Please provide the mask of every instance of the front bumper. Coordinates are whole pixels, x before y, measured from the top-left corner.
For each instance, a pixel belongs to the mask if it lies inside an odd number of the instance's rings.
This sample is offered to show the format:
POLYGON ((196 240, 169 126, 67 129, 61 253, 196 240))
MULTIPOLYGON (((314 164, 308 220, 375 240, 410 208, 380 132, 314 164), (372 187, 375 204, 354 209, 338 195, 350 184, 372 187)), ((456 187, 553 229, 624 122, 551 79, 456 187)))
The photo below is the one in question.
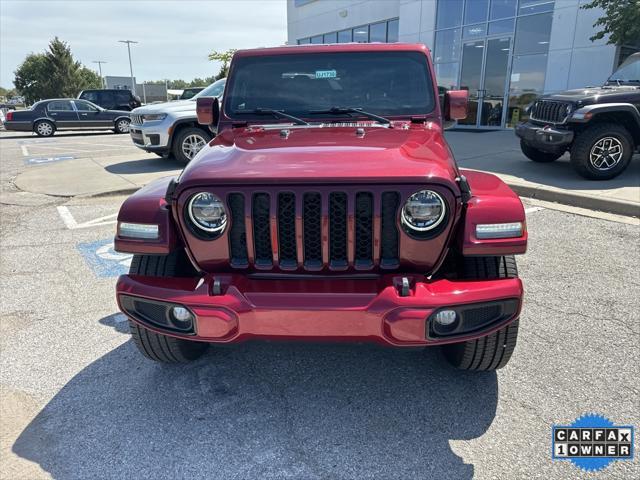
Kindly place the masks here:
POLYGON ((161 121, 151 122, 143 124, 130 123, 130 135, 134 145, 146 151, 153 152, 164 152, 170 149, 171 132, 173 123, 168 117, 161 121))
MULTIPOLYGON (((511 322, 519 315, 523 294, 522 282, 518 278, 480 281, 427 280, 423 275, 406 276, 409 288, 402 290, 403 276, 390 274, 381 276, 320 278, 285 276, 280 278, 224 274, 199 278, 163 278, 128 275, 119 276, 116 288, 119 308, 129 317, 152 331, 181 338, 217 343, 233 343, 254 338, 274 339, 350 341, 365 341, 397 346, 421 346, 459 342, 487 335, 511 322), (428 319, 436 310, 446 307, 458 307, 463 309, 503 303, 512 305, 511 310, 503 309, 503 315, 474 323, 478 328, 447 336, 434 335, 428 319), (175 332, 131 309, 133 300, 144 307, 145 302, 186 307, 195 315, 192 332, 175 332)), ((147 311, 156 311, 152 305, 147 311)))
POLYGON ((574 131, 552 127, 548 125, 539 125, 528 122, 524 122, 516 125, 515 134, 522 139, 528 144, 542 151, 553 153, 557 153, 565 151, 572 142, 574 137, 574 131))

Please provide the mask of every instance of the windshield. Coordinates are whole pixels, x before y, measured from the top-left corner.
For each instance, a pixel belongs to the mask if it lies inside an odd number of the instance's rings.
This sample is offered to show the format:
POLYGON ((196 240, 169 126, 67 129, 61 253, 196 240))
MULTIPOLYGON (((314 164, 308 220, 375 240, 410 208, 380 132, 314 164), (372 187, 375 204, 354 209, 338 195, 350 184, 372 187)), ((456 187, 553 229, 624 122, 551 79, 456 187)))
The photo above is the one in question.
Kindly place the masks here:
POLYGON ((611 76, 608 81, 611 82, 640 82, 640 54, 635 54, 626 59, 623 63, 611 76))
MULTIPOLYGON (((419 52, 354 52, 312 53, 266 56, 241 57, 234 60, 234 76, 225 95, 225 111, 228 116, 245 119, 261 109, 281 110, 292 115, 317 118, 320 110, 329 110, 333 108, 358 108, 382 116, 401 116, 427 114, 434 109, 434 96, 426 56, 419 52)), ((327 116, 336 116, 333 112, 323 112, 327 116)))
POLYGON ((196 101, 195 100, 196 98, 201 97, 219 97, 223 93, 226 81, 226 79, 220 79, 207 87, 189 99, 196 101))

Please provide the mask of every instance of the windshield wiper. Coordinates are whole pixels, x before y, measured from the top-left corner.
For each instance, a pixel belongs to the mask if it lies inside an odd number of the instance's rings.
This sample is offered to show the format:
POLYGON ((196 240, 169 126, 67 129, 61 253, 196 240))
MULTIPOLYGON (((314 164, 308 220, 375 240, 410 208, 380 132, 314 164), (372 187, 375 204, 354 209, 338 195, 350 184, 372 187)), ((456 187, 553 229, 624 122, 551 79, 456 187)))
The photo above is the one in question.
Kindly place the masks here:
POLYGON ((313 110, 308 113, 313 114, 359 114, 369 118, 377 121, 382 124, 390 125, 391 124, 390 120, 384 117, 371 113, 362 110, 362 108, 356 107, 332 107, 322 110, 313 110))
POLYGON ((240 114, 252 114, 267 115, 271 115, 277 118, 281 118, 290 120, 298 125, 310 125, 306 121, 302 119, 286 113, 281 110, 270 109, 264 108, 256 108, 251 110, 236 112, 233 113, 240 114))
POLYGON ((634 79, 609 79, 607 82, 607 83, 614 82, 619 86, 621 86, 625 83, 640 83, 640 80, 634 79))

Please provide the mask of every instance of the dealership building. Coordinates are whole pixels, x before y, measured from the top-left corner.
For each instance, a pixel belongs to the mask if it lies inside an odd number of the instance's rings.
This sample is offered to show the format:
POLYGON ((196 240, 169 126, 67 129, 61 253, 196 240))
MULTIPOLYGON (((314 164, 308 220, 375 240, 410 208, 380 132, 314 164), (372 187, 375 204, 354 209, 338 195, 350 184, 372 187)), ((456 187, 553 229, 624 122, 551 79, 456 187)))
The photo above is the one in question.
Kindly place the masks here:
POLYGON ((593 25, 603 14, 602 10, 580 8, 587 0, 288 0, 288 44, 310 44, 358 42, 417 42, 426 44, 432 51, 439 87, 468 89, 470 97, 470 116, 458 124, 465 128, 510 128, 525 116, 524 109, 536 96, 545 93, 602 84, 624 58, 640 47, 640 38, 637 45, 618 47, 606 44, 606 39, 590 41, 595 32, 593 25))

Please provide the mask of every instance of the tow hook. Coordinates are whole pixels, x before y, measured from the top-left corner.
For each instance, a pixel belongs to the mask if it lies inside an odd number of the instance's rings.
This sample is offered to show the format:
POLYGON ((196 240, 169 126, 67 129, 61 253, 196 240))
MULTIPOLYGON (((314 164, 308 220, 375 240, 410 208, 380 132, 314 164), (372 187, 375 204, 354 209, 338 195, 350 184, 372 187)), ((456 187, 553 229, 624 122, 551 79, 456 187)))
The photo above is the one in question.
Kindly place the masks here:
POLYGON ((402 277, 400 278, 396 277, 392 280, 399 296, 402 297, 406 297, 410 296, 410 287, 411 283, 408 277, 402 277))

